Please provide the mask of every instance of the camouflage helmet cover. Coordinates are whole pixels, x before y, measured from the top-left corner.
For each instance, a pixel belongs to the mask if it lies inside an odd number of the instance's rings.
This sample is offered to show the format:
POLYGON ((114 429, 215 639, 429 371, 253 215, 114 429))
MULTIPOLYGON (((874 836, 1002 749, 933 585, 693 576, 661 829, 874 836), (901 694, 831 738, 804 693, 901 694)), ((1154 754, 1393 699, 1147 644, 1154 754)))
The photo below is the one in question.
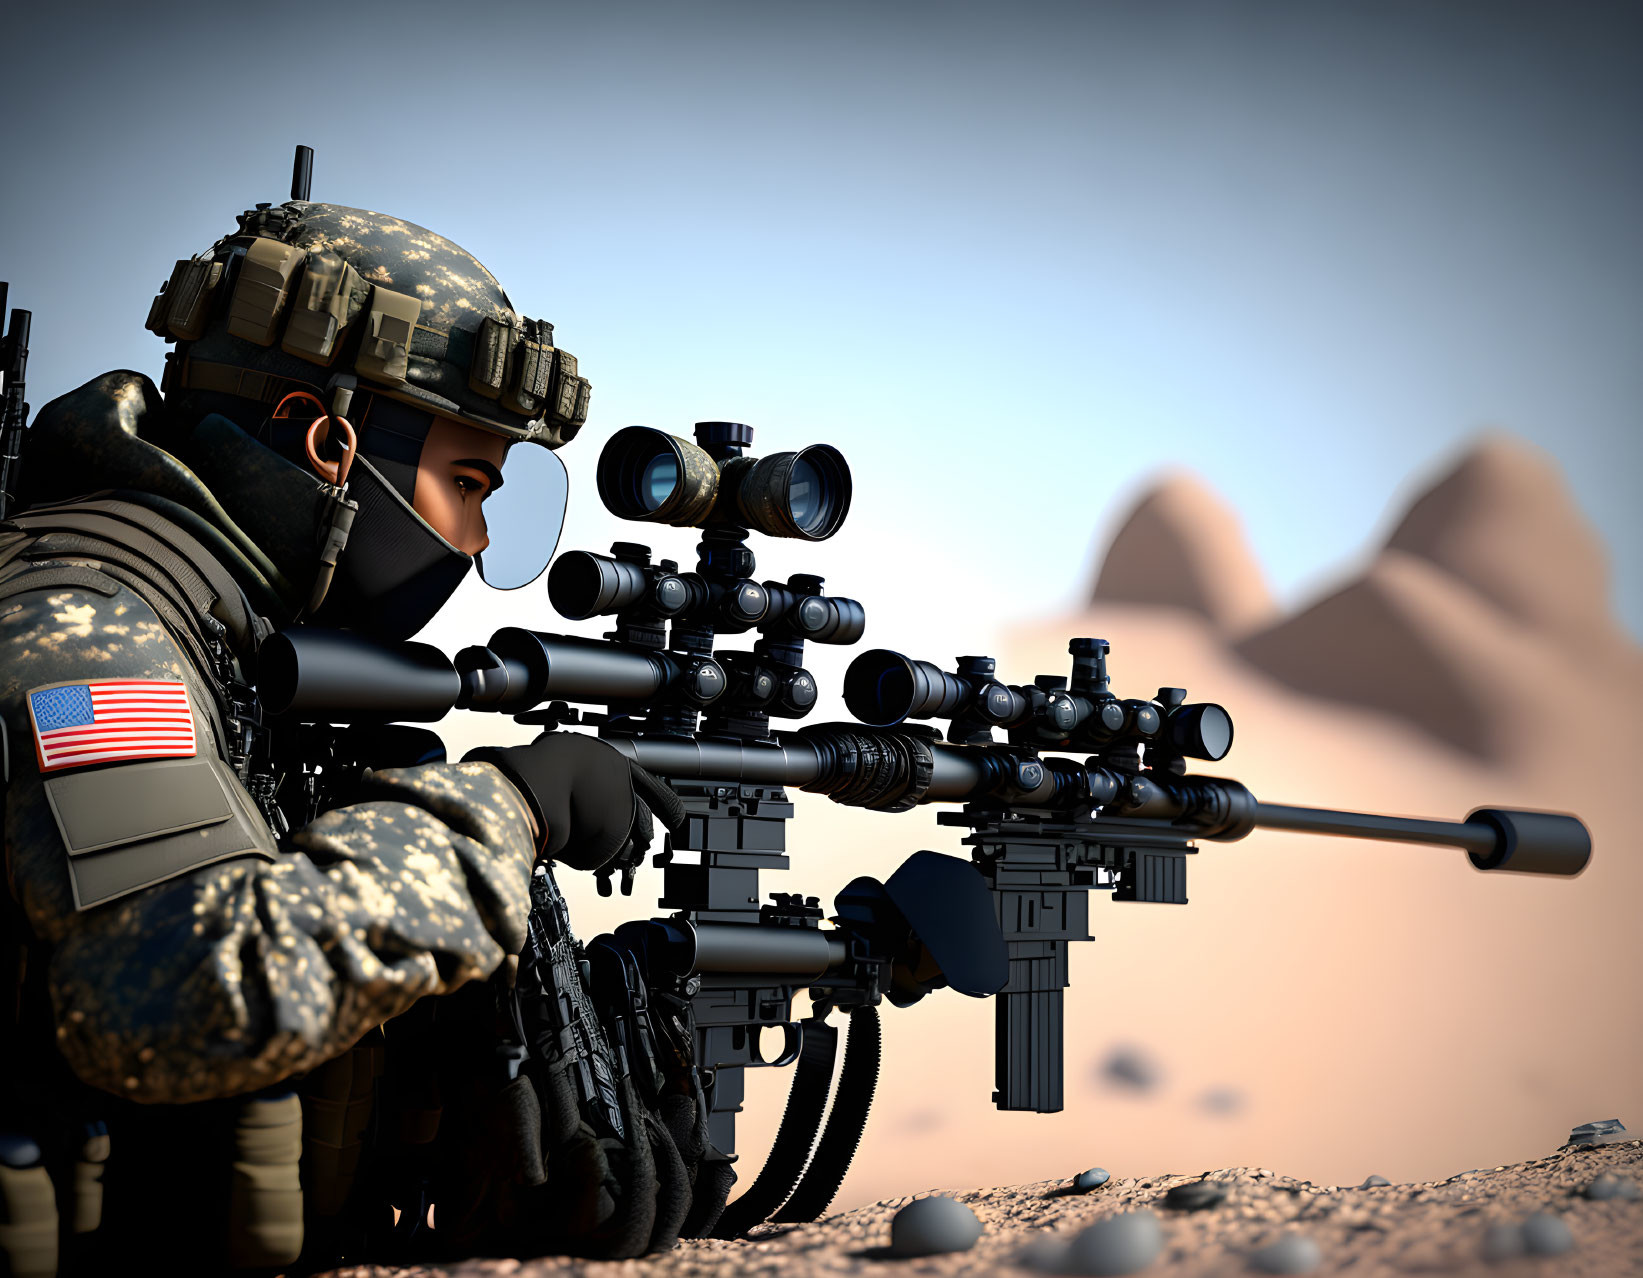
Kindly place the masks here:
POLYGON ((289 389, 317 389, 337 372, 352 372, 371 391, 510 437, 556 448, 573 437, 587 417, 590 384, 578 375, 576 358, 554 346, 552 324, 520 316, 494 276, 461 246, 421 226, 381 213, 331 204, 295 201, 279 206, 261 206, 240 216, 240 230, 193 259, 179 262, 151 308, 148 327, 180 345, 169 376, 175 386, 273 402, 289 389))

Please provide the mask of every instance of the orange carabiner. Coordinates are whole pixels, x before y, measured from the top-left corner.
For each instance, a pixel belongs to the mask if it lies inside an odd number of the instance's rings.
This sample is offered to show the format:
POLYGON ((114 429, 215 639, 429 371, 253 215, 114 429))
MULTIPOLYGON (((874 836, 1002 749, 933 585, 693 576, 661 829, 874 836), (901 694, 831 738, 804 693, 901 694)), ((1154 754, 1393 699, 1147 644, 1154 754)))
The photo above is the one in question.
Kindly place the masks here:
POLYGON ((330 413, 316 396, 306 391, 294 391, 280 400, 271 416, 278 418, 283 416, 282 411, 291 400, 308 400, 319 410, 321 416, 315 418, 305 434, 305 452, 316 470, 323 474, 332 463, 326 462, 318 455, 316 437, 321 424, 331 423, 341 428, 343 436, 342 445, 345 451, 337 466, 337 475, 333 482, 340 486, 346 484, 357 446, 356 433, 347 419, 330 413))

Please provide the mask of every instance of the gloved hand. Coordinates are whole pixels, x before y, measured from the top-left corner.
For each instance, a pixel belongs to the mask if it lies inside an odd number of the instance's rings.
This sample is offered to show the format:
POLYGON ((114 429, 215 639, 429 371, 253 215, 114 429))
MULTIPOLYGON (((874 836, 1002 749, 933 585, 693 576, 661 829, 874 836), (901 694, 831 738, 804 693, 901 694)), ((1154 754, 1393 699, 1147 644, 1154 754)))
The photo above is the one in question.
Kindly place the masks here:
POLYGON ((541 854, 576 868, 598 871, 600 895, 610 895, 609 874, 620 870, 624 895, 631 892, 633 874, 654 838, 653 812, 670 831, 681 828, 686 818, 681 800, 664 783, 598 738, 567 732, 547 732, 526 746, 486 747, 469 752, 464 759, 493 763, 519 789, 536 816, 543 837, 541 854))

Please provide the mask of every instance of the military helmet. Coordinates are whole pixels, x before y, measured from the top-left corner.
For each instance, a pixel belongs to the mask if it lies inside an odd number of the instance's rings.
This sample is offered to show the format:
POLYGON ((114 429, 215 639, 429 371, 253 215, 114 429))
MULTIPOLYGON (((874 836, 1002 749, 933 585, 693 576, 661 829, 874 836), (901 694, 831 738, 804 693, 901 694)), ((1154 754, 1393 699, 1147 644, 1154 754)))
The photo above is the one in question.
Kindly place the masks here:
POLYGON ((232 396, 272 405, 293 389, 319 393, 338 373, 357 376, 361 389, 519 440, 556 448, 573 438, 587 417, 590 384, 579 376, 575 357, 553 346, 553 325, 521 316, 491 273, 459 245, 418 225, 378 212, 295 199, 280 206, 261 204, 238 217, 239 229, 193 259, 179 261, 151 307, 147 327, 179 345, 169 362, 164 390, 232 396))

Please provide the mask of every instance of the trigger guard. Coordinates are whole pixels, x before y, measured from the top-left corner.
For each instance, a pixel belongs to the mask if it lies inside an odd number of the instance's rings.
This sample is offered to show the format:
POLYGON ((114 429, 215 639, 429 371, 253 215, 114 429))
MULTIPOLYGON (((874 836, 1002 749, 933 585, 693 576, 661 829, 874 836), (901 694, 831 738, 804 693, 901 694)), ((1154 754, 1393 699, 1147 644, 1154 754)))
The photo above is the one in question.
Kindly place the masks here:
POLYGON ((754 1027, 754 1032, 750 1035, 749 1050, 752 1064, 776 1067, 784 1067, 795 1062, 801 1053, 803 1042, 803 1028, 798 1022, 779 1022, 784 1036, 783 1049, 778 1059, 772 1061, 766 1060, 760 1055, 759 1047, 763 1030, 772 1026, 766 1025, 754 1027))

